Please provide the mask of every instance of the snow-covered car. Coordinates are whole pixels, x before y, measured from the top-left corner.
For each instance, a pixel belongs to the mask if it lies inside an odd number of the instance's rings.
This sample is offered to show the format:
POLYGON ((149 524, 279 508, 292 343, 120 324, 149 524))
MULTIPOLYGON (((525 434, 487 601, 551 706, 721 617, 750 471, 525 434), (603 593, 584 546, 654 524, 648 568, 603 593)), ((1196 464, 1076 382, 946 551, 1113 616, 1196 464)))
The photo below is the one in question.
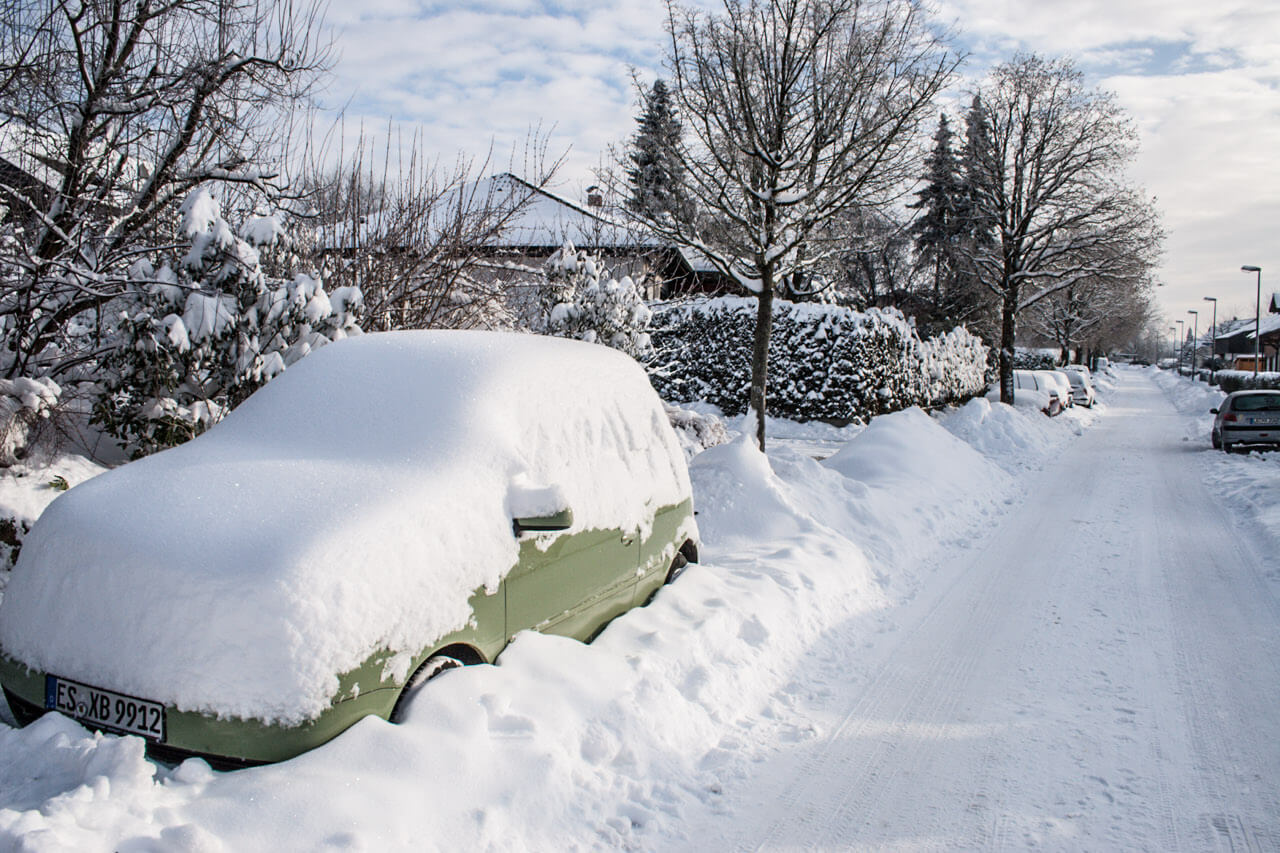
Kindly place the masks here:
POLYGON ((1035 391, 1046 396, 1045 404, 1041 408, 1044 413, 1050 416, 1056 416, 1067 407, 1069 393, 1063 391, 1056 379, 1050 376, 1048 371, 1040 370, 1014 370, 1015 388, 1019 390, 1035 391))
POLYGON ((1055 369, 1036 371, 1037 374, 1042 374, 1049 384, 1057 388, 1060 402, 1063 409, 1069 408, 1074 405, 1070 382, 1064 372, 1055 369))
POLYGON ((1013 373, 1015 396, 1033 396, 1037 406, 1045 415, 1052 416, 1058 415, 1063 408, 1055 384, 1051 389, 1043 378, 1036 376, 1037 371, 1015 369, 1013 373))
POLYGON ((362 336, 325 346, 271 382, 204 435, 180 447, 122 466, 72 489, 53 502, 29 534, 0 605, 0 680, 15 716, 24 723, 55 709, 95 729, 144 737, 150 754, 169 761, 200 754, 225 767, 286 759, 325 742, 369 714, 397 721, 416 686, 444 668, 493 661, 517 632, 528 629, 589 640, 615 617, 647 600, 698 555, 687 465, 657 395, 634 360, 604 346, 539 336, 477 332, 402 332, 362 336))
POLYGON ((1088 408, 1092 407, 1096 399, 1096 392, 1088 373, 1069 366, 1060 371, 1065 374, 1069 381, 1074 402, 1088 408))
POLYGON ((1212 447, 1230 452, 1238 446, 1280 446, 1280 390, 1241 390, 1230 393, 1219 406, 1209 411, 1216 416, 1211 432, 1212 447))

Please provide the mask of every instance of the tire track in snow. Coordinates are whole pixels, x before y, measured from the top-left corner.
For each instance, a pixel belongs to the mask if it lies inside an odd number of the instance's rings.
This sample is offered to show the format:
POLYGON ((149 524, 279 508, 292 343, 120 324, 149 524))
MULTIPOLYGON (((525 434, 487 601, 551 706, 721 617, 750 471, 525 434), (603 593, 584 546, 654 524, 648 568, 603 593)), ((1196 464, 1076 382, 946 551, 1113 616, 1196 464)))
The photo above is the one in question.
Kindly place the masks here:
MULTIPOLYGON (((717 848, 983 848, 1043 846, 1083 849, 1277 849, 1280 677, 1275 633, 1280 611, 1247 548, 1234 554, 1229 520, 1199 484, 1189 490, 1197 456, 1185 446, 1150 379, 1133 374, 1109 417, 1068 448, 986 543, 980 543, 932 576, 936 585, 894 614, 902 628, 872 654, 882 662, 867 681, 849 677, 834 687, 849 697, 823 735, 762 765, 753 789, 720 804, 730 830, 718 836, 717 848), (1264 660, 1250 676, 1232 668, 1255 634, 1264 660), (1261 723, 1259 734, 1249 735, 1251 716, 1261 723)), ((836 626, 823 642, 860 637, 836 626)), ((814 655, 833 661, 841 656, 819 648, 814 655)))

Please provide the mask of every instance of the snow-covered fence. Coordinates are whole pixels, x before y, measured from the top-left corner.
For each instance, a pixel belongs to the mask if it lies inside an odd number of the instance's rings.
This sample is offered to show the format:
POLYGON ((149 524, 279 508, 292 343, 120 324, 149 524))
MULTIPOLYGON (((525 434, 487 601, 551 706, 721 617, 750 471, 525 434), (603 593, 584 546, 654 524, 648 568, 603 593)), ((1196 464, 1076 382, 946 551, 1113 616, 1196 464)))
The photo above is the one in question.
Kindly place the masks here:
POLYGON ((1227 393, 1244 389, 1280 389, 1280 372, 1260 372, 1255 375, 1252 371, 1236 370, 1219 370, 1215 375, 1217 383, 1222 390, 1227 393))
MULTIPOLYGON (((987 349, 978 338, 962 328, 922 342, 902 314, 892 309, 861 312, 832 305, 776 302, 769 358, 768 414, 788 418, 846 423, 917 405, 934 406, 983 394, 986 384, 987 349)), ((732 416, 745 411, 749 394, 750 362, 756 311, 755 299, 722 297, 679 301, 656 306, 650 329, 654 353, 648 364, 651 380, 662 397, 671 402, 708 401, 732 416)))

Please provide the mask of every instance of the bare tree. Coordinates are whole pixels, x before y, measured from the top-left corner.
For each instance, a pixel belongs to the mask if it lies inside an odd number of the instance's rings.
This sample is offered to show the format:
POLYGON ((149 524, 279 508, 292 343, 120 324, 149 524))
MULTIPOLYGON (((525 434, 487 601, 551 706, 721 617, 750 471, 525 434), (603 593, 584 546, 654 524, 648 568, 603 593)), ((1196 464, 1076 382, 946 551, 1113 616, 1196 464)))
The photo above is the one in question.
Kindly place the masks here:
POLYGON ((1000 369, 1001 401, 1013 403, 1013 358, 1018 314, 1053 294, 1087 280, 1134 279, 1134 266, 1154 265, 1162 237, 1153 205, 1126 184, 1123 169, 1136 152, 1136 135, 1125 114, 1110 95, 1083 87, 1082 76, 1067 59, 1050 61, 1026 54, 996 68, 975 103, 989 131, 989 145, 973 152, 975 202, 981 214, 996 226, 992 245, 975 247, 970 260, 985 283, 1001 302, 1000 369))
POLYGON ((752 359, 750 404, 757 417, 757 441, 764 447, 768 350, 774 294, 784 285, 799 294, 812 287, 811 272, 839 248, 819 235, 822 226, 850 209, 892 196, 916 170, 911 142, 935 95, 947 82, 957 62, 927 28, 918 5, 907 0, 725 0, 719 13, 704 13, 668 0, 668 66, 687 137, 679 150, 695 215, 640 214, 648 228, 661 238, 701 253, 719 270, 759 297, 752 359))
POLYGON ((238 186, 267 195, 279 190, 277 163, 289 110, 305 99, 326 68, 329 52, 320 40, 320 6, 307 0, 47 0, 8 5, 0 27, 0 158, 0 193, 8 206, 8 225, 13 231, 0 256, 0 310, 5 350, 0 372, 9 377, 67 370, 80 350, 94 342, 95 313, 132 286, 128 271, 135 259, 171 238, 176 206, 195 188, 204 185, 238 186))
POLYGON ((309 261, 330 287, 355 286, 363 292, 367 328, 374 330, 401 328, 460 328, 510 325, 508 298, 511 278, 530 281, 541 278, 541 269, 512 258, 504 262, 500 250, 503 235, 553 179, 564 157, 548 158, 545 136, 531 131, 521 152, 513 152, 507 174, 491 175, 492 155, 478 162, 460 158, 449 166, 425 157, 416 137, 403 147, 392 143, 396 134, 389 132, 379 155, 371 139, 362 135, 349 159, 339 154, 339 167, 314 170, 310 180, 316 212, 309 261))
POLYGON ((1092 276, 1073 281, 1033 305, 1028 311, 1031 330, 1060 349, 1060 360, 1065 363, 1077 356, 1083 361, 1083 351, 1105 350, 1131 340, 1139 335, 1151 314, 1154 284, 1148 260, 1140 254, 1133 256, 1112 256, 1107 264, 1109 275, 1092 276))

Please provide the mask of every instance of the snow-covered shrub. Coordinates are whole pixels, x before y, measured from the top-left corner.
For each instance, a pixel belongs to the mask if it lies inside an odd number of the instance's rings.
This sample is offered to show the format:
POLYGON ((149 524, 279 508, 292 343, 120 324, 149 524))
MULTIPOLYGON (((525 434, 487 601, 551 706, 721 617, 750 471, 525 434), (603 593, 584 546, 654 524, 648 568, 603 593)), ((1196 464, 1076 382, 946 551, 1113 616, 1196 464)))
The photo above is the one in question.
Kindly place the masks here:
POLYGON ((727 442, 729 438, 728 432, 721 419, 711 414, 676 407, 664 401, 664 408, 669 421, 673 428, 687 459, 689 459, 706 449, 727 442))
MULTIPOLYGON (((769 358, 768 414, 779 417, 847 423, 915 405, 934 406, 982 394, 986 386, 986 346, 962 328, 922 343, 909 322, 894 309, 859 311, 829 304, 775 302, 769 358)), ((700 400, 714 404, 731 416, 746 410, 750 378, 750 360, 756 309, 755 299, 722 297, 671 302, 656 309, 652 331, 655 356, 649 361, 650 379, 664 399, 678 403, 700 400)))
POLYGON ((94 408, 94 419, 138 456, 186 441, 208 428, 267 381, 320 345, 361 331, 357 323, 362 301, 359 291, 349 287, 327 294, 320 281, 301 272, 290 279, 272 278, 263 271, 261 251, 283 240, 281 226, 274 216, 249 219, 239 236, 222 216, 218 203, 206 190, 196 190, 181 207, 183 236, 191 242, 188 252, 172 266, 166 261, 157 269, 146 259, 136 262, 130 274, 142 284, 139 297, 121 305, 116 316, 120 342, 101 357, 102 387, 94 408))
POLYGON ((569 241, 545 262, 543 273, 545 280, 540 289, 540 316, 531 324, 536 332, 604 344, 638 358, 648 355, 652 348, 647 328, 651 319, 651 312, 642 299, 639 289, 629 275, 615 280, 604 267, 601 259, 578 250, 569 241))
POLYGON ((0 467, 9 467, 22 456, 37 429, 50 415, 58 404, 62 390, 52 379, 37 379, 20 377, 14 380, 0 379, 0 467))
POLYGON ((1244 389, 1280 389, 1280 372, 1260 372, 1255 375, 1252 371, 1234 370, 1222 370, 1216 372, 1216 380, 1222 391, 1226 393, 1244 389))

